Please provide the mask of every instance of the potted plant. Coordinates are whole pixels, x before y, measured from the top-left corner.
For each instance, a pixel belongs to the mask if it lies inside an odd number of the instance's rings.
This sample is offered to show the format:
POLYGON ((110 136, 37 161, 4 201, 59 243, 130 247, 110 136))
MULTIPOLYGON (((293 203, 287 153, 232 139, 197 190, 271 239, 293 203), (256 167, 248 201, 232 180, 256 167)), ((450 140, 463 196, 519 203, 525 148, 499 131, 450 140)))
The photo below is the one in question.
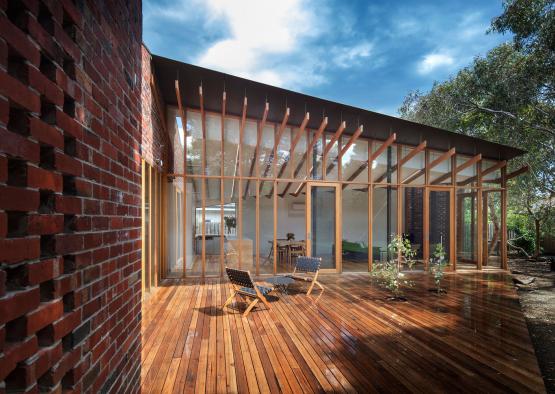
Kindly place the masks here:
POLYGON ((448 264, 445 258, 446 254, 442 244, 438 243, 435 247, 435 249, 430 260, 430 271, 434 279, 435 289, 430 289, 430 291, 436 291, 437 294, 446 293, 446 290, 441 287, 441 284, 444 277, 444 272, 445 268, 448 264))
POLYGON ((411 267, 414 263, 413 258, 415 254, 408 239, 399 236, 395 236, 388 246, 389 255, 398 257, 396 259, 392 258, 382 263, 376 263, 372 269, 370 275, 377 280, 377 282, 393 294, 388 299, 395 301, 406 301, 406 297, 403 296, 402 286, 407 287, 412 286, 412 282, 406 279, 402 269, 403 263, 411 267))

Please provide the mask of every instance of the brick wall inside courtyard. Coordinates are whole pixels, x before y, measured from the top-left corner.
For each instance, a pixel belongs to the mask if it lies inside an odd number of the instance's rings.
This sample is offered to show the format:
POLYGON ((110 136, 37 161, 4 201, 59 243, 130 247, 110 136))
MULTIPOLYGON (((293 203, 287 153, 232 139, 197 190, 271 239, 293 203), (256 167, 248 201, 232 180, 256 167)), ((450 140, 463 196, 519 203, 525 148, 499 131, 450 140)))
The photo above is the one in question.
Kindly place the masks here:
POLYGON ((138 388, 140 364, 141 174, 141 56, 142 18, 140 1, 47 0, 0 0, 0 392, 58 390, 127 392, 138 388))

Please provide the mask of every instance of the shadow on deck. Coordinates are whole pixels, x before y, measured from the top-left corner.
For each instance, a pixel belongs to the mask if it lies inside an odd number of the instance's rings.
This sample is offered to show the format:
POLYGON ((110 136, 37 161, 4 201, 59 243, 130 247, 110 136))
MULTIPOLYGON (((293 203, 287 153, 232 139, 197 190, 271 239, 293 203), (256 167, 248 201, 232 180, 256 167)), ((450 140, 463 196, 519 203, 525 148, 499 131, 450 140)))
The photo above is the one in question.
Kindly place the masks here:
POLYGON ((143 305, 141 382, 143 391, 194 392, 328 392, 332 391, 387 392, 435 391, 452 392, 546 392, 522 313, 508 274, 501 272, 448 273, 445 278, 446 294, 439 296, 429 290, 433 283, 425 273, 413 273, 414 286, 405 292, 406 302, 387 301, 387 294, 371 282, 368 274, 321 275, 321 281, 326 289, 322 294, 317 290, 309 297, 294 290, 273 300, 271 311, 262 306, 255 308, 247 319, 240 316, 245 305, 237 301, 223 312, 219 308, 230 293, 230 284, 220 279, 169 281, 143 305))

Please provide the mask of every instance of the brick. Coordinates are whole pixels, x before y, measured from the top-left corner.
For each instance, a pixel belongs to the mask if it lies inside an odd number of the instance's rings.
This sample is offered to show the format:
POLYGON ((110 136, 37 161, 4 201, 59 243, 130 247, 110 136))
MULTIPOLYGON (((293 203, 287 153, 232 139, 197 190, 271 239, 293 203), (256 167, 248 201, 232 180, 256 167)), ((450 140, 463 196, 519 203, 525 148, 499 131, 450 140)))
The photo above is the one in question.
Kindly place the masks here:
POLYGON ((40 93, 45 96, 51 102, 56 105, 62 106, 64 97, 63 96, 63 91, 53 82, 44 76, 39 70, 30 67, 29 74, 29 81, 30 85, 36 89, 40 93))
POLYGON ((0 299, 0 324, 2 324, 12 320, 25 313, 36 308, 39 305, 40 299, 38 286, 34 288, 13 292, 9 292, 4 298, 0 299))
POLYGON ((37 259, 40 255, 40 239, 36 237, 34 238, 24 238, 0 239, 0 250, 4 251, 0 255, 0 263, 4 263, 11 264, 20 262, 26 260, 37 259))
POLYGON ((51 171, 36 167, 29 166, 27 170, 27 183, 29 187, 33 188, 51 190, 55 192, 62 192, 62 176, 58 174, 51 171))
POLYGON ((8 227, 7 220, 7 216, 5 212, 0 212, 0 238, 2 237, 6 237, 8 229, 6 228, 8 227))
POLYGON ((38 163, 40 155, 40 150, 38 144, 26 138, 0 127, 0 150, 12 156, 21 158, 36 163, 38 163))
POLYGON ((56 151, 55 156, 55 163, 56 169, 60 171, 65 174, 68 174, 76 176, 81 176, 83 171, 81 162, 65 154, 56 151))
POLYGON ((63 255, 72 253, 83 249, 84 244, 83 243, 83 235, 77 234, 58 234, 56 237, 56 252, 63 255))
POLYGON ((61 342, 52 346, 45 348, 41 348, 37 354, 37 358, 35 362, 35 370, 36 376, 40 377, 60 360, 63 354, 62 351, 62 347, 61 342))
POLYGON ((6 40, 11 45, 24 57, 33 64, 38 67, 40 62, 40 54, 38 48, 30 42, 22 31, 10 22, 8 18, 1 16, 0 19, 0 36, 6 40))
POLYGON ((38 309, 34 310, 26 316, 27 322, 27 333, 34 333, 45 327, 55 321, 61 318, 63 314, 63 304, 61 298, 50 302, 42 303, 41 304, 38 309))
POLYGON ((81 321, 80 314, 80 310, 76 310, 66 314, 61 318, 53 323, 54 342, 61 339, 68 334, 73 330, 79 325, 81 321))
POLYGON ((31 112, 39 113, 40 109, 40 100, 39 96, 22 83, 8 74, 4 71, 0 70, 0 94, 7 96, 10 99, 17 103, 31 112))
POLYGON ((8 177, 8 161, 6 157, 0 155, 0 183, 4 183, 7 181, 8 177))
POLYGON ((63 259, 60 257, 53 257, 55 258, 45 259, 28 265, 28 279, 30 285, 35 285, 58 277, 62 274, 63 270, 63 259))
POLYGON ((38 342, 36 336, 31 336, 22 341, 13 343, 8 343, 5 345, 4 354, 0 356, 0 381, 5 379, 16 366, 18 362, 30 357, 38 351, 38 342))
POLYGON ((18 211, 32 211, 37 209, 39 204, 39 195, 38 191, 24 189, 17 187, 0 185, 0 209, 18 211))
POLYGON ((56 122, 59 127, 65 132, 63 133, 68 133, 78 139, 82 139, 83 129, 81 125, 74 119, 69 116, 65 113, 61 111, 57 110, 56 113, 56 122))
POLYGON ((81 214, 81 198, 72 196, 55 195, 55 206, 56 212, 66 214, 81 214))
MULTIPOLYGON (((2 297, 5 295, 6 291, 6 286, 7 274, 5 270, 1 270, 0 268, 0 297, 2 297)), ((2 348, 0 345, 0 352, 2 348)))
POLYGON ((51 145, 60 149, 63 149, 64 145, 64 141, 62 133, 54 127, 44 122, 40 118, 31 117, 30 122, 30 132, 37 140, 46 144, 51 145))

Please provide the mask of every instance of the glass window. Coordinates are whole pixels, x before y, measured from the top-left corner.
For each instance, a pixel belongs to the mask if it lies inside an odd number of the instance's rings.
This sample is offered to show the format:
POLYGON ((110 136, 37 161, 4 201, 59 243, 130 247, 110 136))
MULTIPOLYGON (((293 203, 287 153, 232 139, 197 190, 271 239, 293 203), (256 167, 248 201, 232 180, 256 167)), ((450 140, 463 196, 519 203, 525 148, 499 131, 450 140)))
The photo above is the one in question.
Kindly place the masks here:
POLYGON ((409 240, 411 244, 412 250, 416 253, 414 259, 415 261, 413 269, 423 269, 423 239, 424 241, 423 230, 424 220, 423 213, 424 189, 419 187, 402 187, 402 193, 403 221, 402 219, 403 226, 402 230, 403 236, 409 240))
MULTIPOLYGON (((397 161, 397 146, 390 146, 375 159, 372 164, 372 181, 376 183, 396 183, 397 181, 396 175, 397 161)), ((382 143, 375 143, 373 149, 374 152, 378 150, 382 143)))
POLYGON ((221 117, 218 115, 206 114, 206 133, 207 137, 206 142, 206 175, 221 176, 221 117))
MULTIPOLYGON (((306 255, 305 228, 305 211, 306 197, 305 193, 299 193, 295 196, 289 193, 282 193, 287 184, 281 181, 278 185, 277 212, 277 232, 276 236, 277 242, 276 269, 277 273, 288 272, 292 272, 295 265, 296 257, 302 255, 306 255)), ((296 182, 291 184, 291 190, 297 190, 302 183, 296 182)))
POLYGON ((237 176, 238 166, 237 159, 238 161, 239 137, 239 133, 240 123, 238 119, 234 118, 226 118, 224 124, 225 125, 224 136, 224 175, 229 176, 237 176))
POLYGON ((361 272, 368 271, 368 186, 350 184, 345 186, 342 192, 342 269, 346 272, 361 272))
POLYGON ((221 240, 221 225, 222 221, 221 216, 221 188, 220 179, 205 179, 205 190, 206 196, 204 220, 205 226, 205 256, 206 275, 220 275, 221 271, 221 240))
MULTIPOLYGON (((435 184, 451 185, 452 181, 451 171, 452 169, 452 159, 448 158, 437 165, 430 169, 430 183, 435 184)), ((444 152, 430 151, 429 156, 430 164, 444 154, 444 152)))
POLYGON ((470 265, 470 268, 475 268, 477 263, 477 249, 476 245, 477 239, 477 203, 476 205, 477 194, 475 189, 468 188, 466 189, 457 189, 456 207, 457 261, 457 266, 460 268, 470 265))
POLYGON ((239 268, 240 255, 238 229, 238 222, 239 218, 238 211, 239 207, 238 205, 239 201, 238 197, 239 181, 238 179, 224 179, 224 246, 224 265, 228 267, 239 268))
POLYGON ((184 195, 183 184, 183 177, 168 177, 166 187, 166 229, 165 233, 166 243, 166 262, 167 272, 169 277, 178 277, 182 276, 183 270, 183 199, 184 195))
POLYGON ((202 132, 202 125, 200 112, 195 111, 187 111, 187 172, 191 174, 203 174, 202 165, 202 141, 203 137, 202 132))
POLYGON ((259 209, 260 215, 259 220, 260 244, 259 248, 260 258, 260 265, 259 270, 260 274, 274 274, 274 256, 273 247, 274 231, 273 224, 274 220, 273 209, 273 192, 274 182, 265 182, 262 186, 260 193, 259 204, 259 209))
MULTIPOLYGON (((368 182, 368 141, 359 139, 353 143, 344 154, 342 158, 342 179, 347 181, 362 182, 368 182)), ((350 137, 343 137, 343 145, 344 147, 350 137)))
MULTIPOLYGON (((425 151, 421 151, 413 157, 402 165, 401 174, 401 183, 408 184, 424 184, 425 178, 424 174, 425 160, 425 151)), ((405 157, 412 152, 415 148, 406 146, 402 146, 402 157, 405 157)))
POLYGON ((397 191, 395 187, 389 186, 375 186, 373 192, 373 217, 372 226, 373 240, 372 244, 373 250, 373 261, 384 261, 388 259, 388 246, 397 233, 397 191))
MULTIPOLYGON (((477 172, 476 171, 476 164, 472 164, 472 165, 456 173, 456 178, 457 184, 462 186, 466 185, 467 186, 473 186, 477 185, 476 176, 477 172)), ((465 156, 457 154, 456 159, 457 167, 458 167, 468 162, 473 157, 469 156, 465 156)))

